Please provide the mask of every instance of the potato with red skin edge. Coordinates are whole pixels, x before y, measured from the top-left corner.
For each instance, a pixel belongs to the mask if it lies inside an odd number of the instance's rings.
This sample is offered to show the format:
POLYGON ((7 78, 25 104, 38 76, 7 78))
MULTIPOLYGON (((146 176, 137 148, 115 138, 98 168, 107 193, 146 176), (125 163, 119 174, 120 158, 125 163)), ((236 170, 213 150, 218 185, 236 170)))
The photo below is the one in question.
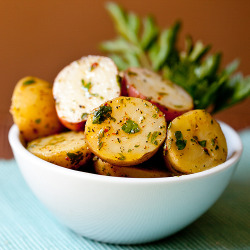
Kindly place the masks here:
POLYGON ((150 164, 149 165, 147 161, 141 164, 134 166, 117 166, 103 161, 99 158, 94 161, 94 167, 95 173, 102 175, 121 177, 138 178, 154 178, 167 177, 171 177, 172 173, 163 168, 160 168, 158 165, 156 168, 156 164, 149 160, 150 164))
POLYGON ((106 101, 119 96, 121 94, 119 73, 115 64, 110 58, 101 56, 87 56, 73 62, 60 71, 54 82, 53 90, 53 94, 56 101, 56 109, 59 119, 67 128, 77 131, 83 130, 89 113, 90 113, 97 107, 106 101))
POLYGON ((227 155, 227 145, 225 137, 218 122, 207 112, 204 110, 192 110, 176 118, 169 124, 166 141, 164 147, 164 157, 167 167, 176 174, 190 174, 200 172, 216 166, 226 161, 227 155))
POLYGON ((124 72, 123 80, 123 84, 126 85, 128 96, 136 97, 148 100, 157 106, 165 115, 166 121, 170 121, 182 114, 188 111, 193 109, 193 101, 191 97, 184 89, 168 80, 163 80, 160 75, 147 69, 141 68, 130 68, 124 72))
POLYGON ((166 135, 166 123, 164 115, 155 105, 143 99, 131 97, 119 97, 109 101, 102 105, 91 114, 89 116, 85 127, 86 137, 90 150, 97 156, 108 163, 120 166, 127 166, 140 164, 153 156, 158 150, 165 139, 166 135))
POLYGON ((40 137, 46 136, 57 133, 61 132, 64 128, 58 119, 57 114, 55 108, 55 102, 53 98, 52 91, 52 84, 36 77, 29 76, 23 78, 19 81, 15 87, 12 97, 12 101, 10 111, 13 117, 14 123, 18 126, 19 130, 23 137, 26 141, 30 141, 40 137))

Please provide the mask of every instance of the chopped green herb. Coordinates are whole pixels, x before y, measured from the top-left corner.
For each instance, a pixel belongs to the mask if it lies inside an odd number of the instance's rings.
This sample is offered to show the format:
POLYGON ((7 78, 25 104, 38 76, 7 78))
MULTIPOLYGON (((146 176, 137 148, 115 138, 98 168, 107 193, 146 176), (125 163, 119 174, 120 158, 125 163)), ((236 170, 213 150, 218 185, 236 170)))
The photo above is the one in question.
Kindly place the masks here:
POLYGON ((30 85, 36 82, 34 79, 29 79, 31 80, 28 80, 24 82, 23 83, 24 86, 30 85))
POLYGON ((183 136, 181 131, 176 131, 175 134, 176 139, 179 140, 183 140, 183 136))
POLYGON ((128 149, 128 152, 131 152, 132 150, 133 149, 128 149))
POLYGON ((88 115, 88 113, 83 113, 81 117, 82 120, 86 118, 88 115))
POLYGON ((122 79, 122 77, 121 76, 117 74, 116 76, 116 80, 119 86, 121 87, 122 79))
POLYGON ((99 142, 98 145, 98 149, 100 150, 103 146, 103 142, 99 142))
POLYGON ((149 132, 147 136, 147 139, 148 141, 151 135, 151 132, 149 132))
POLYGON ((175 133, 176 141, 176 145, 178 150, 183 150, 186 146, 186 144, 187 140, 183 140, 183 136, 181 131, 176 131, 175 133))
POLYGON ((217 146, 216 144, 215 150, 218 150, 219 148, 218 144, 217 146))
POLYGON ((107 119, 111 117, 112 109, 112 107, 108 105, 105 105, 101 106, 98 110, 94 112, 94 114, 92 122, 94 124, 100 124, 106 120, 107 119))
POLYGON ((122 129, 125 133, 132 134, 136 133, 140 131, 140 129, 138 125, 138 124, 133 121, 129 119, 129 121, 128 119, 124 125, 123 123, 122 129))
POLYGON ((171 128, 172 124, 172 122, 170 122, 168 126, 168 130, 171 128))
POLYGON ((183 150, 186 146, 186 144, 187 140, 178 140, 176 141, 176 145, 178 149, 179 150, 183 150))
POLYGON ((35 122, 37 124, 39 124, 41 121, 41 119, 36 119, 35 122))
POLYGON ((157 114, 153 114, 152 117, 155 118, 157 117, 157 114))
POLYGON ((152 143, 156 145, 158 145, 158 141, 157 143, 156 139, 158 136, 158 135, 162 134, 160 132, 157 131, 153 132, 153 133, 151 137, 151 141, 150 139, 151 143, 152 143))
POLYGON ((201 140, 203 141, 198 141, 198 144, 203 147, 206 147, 206 140, 201 140))
POLYGON ((212 145, 213 147, 215 144, 215 140, 213 138, 211 139, 212 145))
POLYGON ((121 153, 119 153, 120 157, 117 159, 121 160, 125 160, 127 158, 121 153))
POLYGON ((136 145, 133 147, 137 147, 136 148, 140 146, 141 145, 136 145))
POLYGON ((82 84, 83 88, 89 92, 91 87, 92 87, 92 83, 91 82, 87 83, 83 80, 85 79, 80 80, 82 81, 82 84))
POLYGON ((69 158, 71 162, 71 164, 76 165, 80 163, 80 162, 83 158, 83 153, 79 151, 75 153, 67 153, 67 155, 69 158))
POLYGON ((182 108, 184 106, 182 105, 174 105, 174 107, 178 108, 182 108))

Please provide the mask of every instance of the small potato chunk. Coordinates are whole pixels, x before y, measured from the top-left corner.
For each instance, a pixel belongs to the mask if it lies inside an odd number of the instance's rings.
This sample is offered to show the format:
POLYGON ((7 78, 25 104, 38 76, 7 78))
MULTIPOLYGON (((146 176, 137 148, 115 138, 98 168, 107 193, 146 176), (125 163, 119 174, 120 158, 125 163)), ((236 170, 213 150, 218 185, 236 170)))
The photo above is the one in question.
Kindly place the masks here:
POLYGON ((57 133, 61 131, 63 127, 58 119, 55 107, 55 104, 52 93, 52 84, 49 83, 41 79, 34 77, 25 77, 18 82, 14 90, 12 98, 12 102, 10 111, 13 117, 14 122, 18 127, 23 137, 26 141, 30 141, 40 137, 46 136, 57 133))
POLYGON ((86 138, 91 151, 101 159, 111 164, 122 166, 136 165, 147 160, 155 154, 165 139, 166 135, 166 122, 163 113, 154 105, 149 102, 139 98, 129 97, 119 97, 112 100, 108 101, 97 109, 89 116, 85 126, 86 138))
POLYGON ((108 100, 112 99, 119 96, 121 92, 119 78, 119 73, 115 64, 110 58, 101 56, 87 56, 73 62, 60 71, 54 82, 53 89, 53 94, 56 101, 56 110, 60 120, 64 125, 71 130, 79 131, 83 130, 89 113, 90 113, 96 108, 108 100))
POLYGON ((27 149, 33 154, 47 161, 63 167, 73 169, 77 169, 85 164, 88 160, 92 158, 92 154, 87 145, 85 138, 85 132, 80 132, 70 131, 59 134, 37 139, 33 141, 28 143, 27 149))
POLYGON ((164 79, 158 74, 147 69, 143 68, 130 68, 123 73, 123 77, 122 86, 126 85, 127 92, 129 96, 137 97, 148 100, 157 106, 165 115, 166 121, 172 121, 173 119, 186 112, 193 109, 193 101, 191 96, 181 87, 175 84, 168 80, 164 79))
POLYGON ((120 166, 112 165, 108 163, 103 161, 99 158, 94 162, 94 168, 96 173, 102 175, 121 177, 140 178, 150 178, 169 177, 173 175, 168 171, 159 167, 151 167, 156 165, 151 162, 152 164, 151 166, 145 162, 139 165, 135 166, 120 166))
POLYGON ((212 118, 210 114, 203 110, 192 110, 176 118, 170 123, 167 134, 167 138, 164 147, 165 161, 170 170, 176 173, 182 173, 189 174, 203 171, 209 169, 222 163, 226 160, 227 154, 227 146, 225 137, 218 122, 212 118))

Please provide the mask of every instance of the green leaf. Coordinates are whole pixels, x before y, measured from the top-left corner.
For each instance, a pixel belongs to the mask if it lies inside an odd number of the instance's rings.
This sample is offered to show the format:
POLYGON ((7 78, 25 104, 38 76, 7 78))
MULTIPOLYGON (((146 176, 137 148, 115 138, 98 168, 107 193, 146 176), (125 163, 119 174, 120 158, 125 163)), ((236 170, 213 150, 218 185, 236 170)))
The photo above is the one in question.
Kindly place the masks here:
POLYGON ((94 112, 94 114, 92 122, 94 124, 100 124, 106 120, 107 119, 111 117, 112 109, 112 107, 107 105, 104 105, 99 108, 99 109, 94 112))
POLYGON ((143 31, 141 39, 141 47, 145 50, 147 50, 151 44, 156 38, 159 32, 159 30, 154 21, 153 17, 149 16, 147 16, 143 21, 143 31))
POLYGON ((209 78, 213 77, 216 73, 219 67, 221 59, 221 55, 220 53, 216 53, 216 54, 210 56, 205 59, 200 66, 195 69, 195 73, 198 78, 203 79, 207 77, 208 78, 209 78))
POLYGON ((174 47, 176 40, 177 34, 180 28, 180 22, 176 22, 176 23, 173 27, 169 29, 165 29, 160 35, 158 39, 158 43, 154 46, 153 46, 151 51, 149 51, 149 55, 151 59, 153 65, 153 69, 157 71, 158 70, 162 67, 164 63, 168 58, 175 46, 174 47))
POLYGON ((195 62, 199 62, 204 55, 209 51, 211 47, 210 45, 206 46, 205 47, 201 41, 197 41, 195 45, 188 58, 190 60, 188 61, 195 62))
POLYGON ((140 130, 139 126, 138 125, 138 124, 131 120, 127 120, 125 124, 123 124, 122 129, 125 133, 132 134, 138 133, 140 130))

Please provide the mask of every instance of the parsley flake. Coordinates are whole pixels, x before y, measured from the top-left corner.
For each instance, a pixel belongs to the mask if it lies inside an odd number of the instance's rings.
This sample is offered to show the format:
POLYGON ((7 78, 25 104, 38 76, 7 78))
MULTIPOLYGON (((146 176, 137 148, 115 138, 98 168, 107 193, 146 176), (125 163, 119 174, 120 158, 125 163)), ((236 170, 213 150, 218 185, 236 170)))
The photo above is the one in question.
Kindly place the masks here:
POLYGON ((123 123, 122 129, 125 133, 132 134, 134 134, 140 131, 139 125, 130 119, 129 120, 128 119, 124 125, 123 123))

